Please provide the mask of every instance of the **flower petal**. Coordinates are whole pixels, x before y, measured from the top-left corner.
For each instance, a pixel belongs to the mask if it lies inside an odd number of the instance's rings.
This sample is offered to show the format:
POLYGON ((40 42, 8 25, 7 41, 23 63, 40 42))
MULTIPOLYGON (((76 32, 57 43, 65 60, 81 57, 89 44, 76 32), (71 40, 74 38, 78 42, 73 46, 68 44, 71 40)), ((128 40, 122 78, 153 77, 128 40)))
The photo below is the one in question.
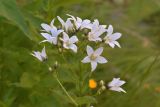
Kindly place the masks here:
POLYGON ((122 92, 126 93, 127 92, 120 87, 111 87, 110 90, 117 91, 118 92, 122 92))
POLYGON ((118 46, 120 48, 121 48, 120 44, 116 41, 114 41, 114 44, 118 46))
POLYGON ((45 59, 47 57, 45 49, 45 45, 43 49, 42 48, 41 57, 42 55, 45 59))
POLYGON ((97 62, 103 64, 103 63, 107 63, 108 62, 104 57, 100 56, 98 56, 96 60, 97 62))
POLYGON ((55 19, 53 19, 50 24, 51 27, 55 29, 56 27, 55 28, 54 23, 55 19))
POLYGON ((93 61, 91 63, 91 71, 93 72, 96 68, 97 66, 97 62, 93 61))
POLYGON ((76 54, 77 52, 77 46, 75 44, 71 44, 73 45, 70 45, 70 49, 72 49, 76 54))
POLYGON ((72 20, 76 21, 76 18, 73 16, 69 14, 66 14, 66 15, 71 17, 72 19, 72 20))
POLYGON ((63 32, 63 41, 65 42, 69 40, 69 37, 67 33, 63 32))
POLYGON ((48 40, 51 39, 51 35, 47 33, 41 33, 41 34, 44 38, 48 40))
POLYGON ((102 54, 103 50, 103 47, 99 47, 101 48, 96 49, 94 53, 95 54, 98 56, 102 54))
POLYGON ((86 50, 89 57, 94 51, 92 47, 88 45, 87 44, 87 49, 86 50))
POLYGON ((67 32, 68 32, 68 31, 73 29, 73 25, 70 19, 68 18, 65 24, 65 28, 67 32))
POLYGON ((113 78, 113 80, 107 85, 110 87, 119 87, 126 83, 125 81, 120 80, 120 78, 113 78))
POLYGON ((42 23, 41 26, 44 30, 48 32, 52 29, 51 26, 47 25, 49 24, 42 23))
POLYGON ((114 41, 120 38, 122 34, 120 33, 115 33, 110 36, 113 41, 114 39, 114 41))
POLYGON ((112 42, 108 42, 109 46, 111 46, 113 49, 115 46, 116 45, 112 42))
POLYGON ((65 23, 61 17, 57 16, 57 18, 62 25, 63 28, 65 25, 65 23))
POLYGON ((30 55, 32 55, 39 60, 42 61, 42 58, 40 54, 42 53, 38 52, 34 52, 36 51, 32 52, 35 53, 30 55))
POLYGON ((77 36, 72 36, 70 39, 70 43, 76 43, 78 40, 77 36))
POLYGON ((89 57, 90 56, 87 56, 80 62, 85 63, 89 63, 91 61, 89 57))
POLYGON ((113 31, 113 26, 111 25, 110 24, 107 30, 108 34, 106 35, 112 35, 113 31))
POLYGON ((53 37, 57 37, 59 34, 63 32, 63 30, 51 29, 51 33, 53 37))
POLYGON ((56 37, 52 37, 51 41, 55 46, 57 44, 58 38, 56 37))

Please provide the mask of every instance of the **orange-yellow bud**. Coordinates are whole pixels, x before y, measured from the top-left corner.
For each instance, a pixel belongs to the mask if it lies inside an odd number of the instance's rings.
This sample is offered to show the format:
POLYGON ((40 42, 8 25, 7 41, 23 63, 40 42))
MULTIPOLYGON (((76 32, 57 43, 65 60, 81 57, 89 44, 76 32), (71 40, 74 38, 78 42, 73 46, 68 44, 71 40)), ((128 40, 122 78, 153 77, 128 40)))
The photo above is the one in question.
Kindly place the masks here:
POLYGON ((92 90, 93 89, 97 87, 97 83, 94 79, 90 79, 89 82, 89 86, 92 90))

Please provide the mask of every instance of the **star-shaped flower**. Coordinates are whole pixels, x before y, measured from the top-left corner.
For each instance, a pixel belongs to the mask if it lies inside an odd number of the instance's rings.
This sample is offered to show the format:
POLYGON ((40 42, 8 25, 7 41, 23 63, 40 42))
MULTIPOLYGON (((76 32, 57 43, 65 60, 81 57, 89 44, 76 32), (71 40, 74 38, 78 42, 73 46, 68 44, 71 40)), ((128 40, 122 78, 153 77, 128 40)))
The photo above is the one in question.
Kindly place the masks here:
POLYGON ((113 49, 115 46, 116 45, 120 48, 121 47, 120 44, 115 40, 117 40, 121 37, 121 33, 113 33, 113 26, 111 25, 110 24, 107 30, 108 33, 107 34, 104 38, 106 44, 110 44, 108 45, 111 46, 113 49))
POLYGON ((97 65, 97 63, 102 63, 100 64, 107 63, 107 60, 103 57, 99 55, 101 55, 103 51, 103 47, 101 47, 95 50, 95 51, 91 48, 93 47, 87 46, 87 49, 86 49, 88 56, 87 56, 81 61, 84 63, 91 63, 91 71, 94 71, 96 69, 97 65))
POLYGON ((97 19, 95 20, 94 21, 91 28, 91 32, 89 32, 88 36, 88 40, 91 41, 101 41, 103 40, 99 37, 105 32, 106 32, 105 26, 106 27, 105 25, 99 25, 99 21, 97 19))
POLYGON ((91 21, 87 19, 83 20, 81 18, 77 17, 75 18, 74 16, 67 14, 67 15, 71 17, 71 20, 73 20, 77 30, 80 29, 80 30, 86 28, 91 29, 92 23, 91 25, 91 21))
POLYGON ((63 28, 66 32, 73 31, 74 31, 74 26, 71 21, 72 20, 68 18, 65 23, 63 19, 61 19, 58 15, 57 17, 60 22, 62 26, 62 30, 63 28))
POLYGON ((126 93, 127 92, 120 87, 121 86, 127 82, 120 80, 120 78, 113 78, 113 79, 108 85, 109 89, 115 91, 122 92, 126 93))
POLYGON ((47 60, 47 54, 46 56, 45 46, 42 50, 42 52, 36 51, 32 51, 34 52, 30 54, 35 57, 42 62, 46 60, 47 60))
POLYGON ((77 36, 73 36, 69 38, 68 34, 64 32, 63 33, 63 37, 62 42, 63 40, 63 46, 64 48, 73 50, 76 54, 77 50, 77 46, 74 44, 79 41, 78 40, 77 36))
POLYGON ((53 28, 50 30, 51 34, 47 33, 41 33, 41 35, 47 40, 40 41, 43 42, 48 42, 52 44, 56 45, 58 41, 58 35, 64 31, 62 30, 57 30, 56 26, 55 28, 53 28))

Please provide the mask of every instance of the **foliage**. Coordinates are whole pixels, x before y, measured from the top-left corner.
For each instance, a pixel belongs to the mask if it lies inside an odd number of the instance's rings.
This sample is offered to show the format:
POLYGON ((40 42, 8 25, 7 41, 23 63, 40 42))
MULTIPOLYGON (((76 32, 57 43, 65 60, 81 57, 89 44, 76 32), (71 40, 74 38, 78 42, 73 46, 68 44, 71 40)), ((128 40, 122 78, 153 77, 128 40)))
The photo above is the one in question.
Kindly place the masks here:
MULTIPOLYGON (((102 78, 107 82, 111 80, 115 75, 127 81, 125 88, 127 90, 127 94, 113 93, 109 91, 99 96, 98 101, 87 96, 84 98, 78 97, 77 101, 82 104, 89 102, 95 103, 95 107, 148 107, 159 107, 160 103, 160 95, 159 97, 160 89, 159 77, 160 59, 159 54, 160 34, 159 30, 160 23, 159 18, 160 8, 160 4, 159 0, 16 0, 0 0, 0 33, 1 31, 0 40, 0 107, 65 107, 72 107, 71 103, 61 89, 55 80, 55 79, 46 72, 47 67, 35 60, 30 55, 31 49, 38 49, 39 46, 38 41, 43 39, 39 36, 40 24, 46 21, 48 22, 57 15, 64 17, 63 15, 69 13, 73 14, 75 16, 80 16, 84 18, 99 19, 104 23, 116 25, 116 29, 123 34, 122 38, 120 40, 123 48, 119 49, 112 49, 108 48, 104 50, 107 58, 113 62, 104 65, 100 65, 94 77, 97 81, 102 78)), ((73 77, 71 77, 71 73, 69 69, 64 69, 62 68, 59 73, 60 77, 68 91, 70 91, 75 78, 79 78, 77 76, 79 72, 73 77)), ((50 55, 51 56, 50 62, 57 60, 61 62, 65 61, 60 57, 55 57, 57 52, 50 47, 50 55)), ((76 68, 77 64, 73 64, 74 60, 69 61, 71 66, 76 68)), ((75 58, 80 58, 68 53, 68 56, 75 58)))

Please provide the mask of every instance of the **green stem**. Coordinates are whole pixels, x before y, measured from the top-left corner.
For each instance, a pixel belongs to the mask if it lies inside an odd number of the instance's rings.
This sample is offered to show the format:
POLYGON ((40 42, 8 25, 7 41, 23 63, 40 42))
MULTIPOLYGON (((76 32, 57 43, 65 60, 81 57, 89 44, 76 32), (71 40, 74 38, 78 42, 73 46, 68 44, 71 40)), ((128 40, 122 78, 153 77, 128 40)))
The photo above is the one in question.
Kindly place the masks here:
POLYGON ((57 76, 57 75, 56 73, 55 77, 57 81, 61 87, 62 89, 71 101, 77 106, 78 106, 77 102, 72 98, 64 87, 60 81, 57 76))

